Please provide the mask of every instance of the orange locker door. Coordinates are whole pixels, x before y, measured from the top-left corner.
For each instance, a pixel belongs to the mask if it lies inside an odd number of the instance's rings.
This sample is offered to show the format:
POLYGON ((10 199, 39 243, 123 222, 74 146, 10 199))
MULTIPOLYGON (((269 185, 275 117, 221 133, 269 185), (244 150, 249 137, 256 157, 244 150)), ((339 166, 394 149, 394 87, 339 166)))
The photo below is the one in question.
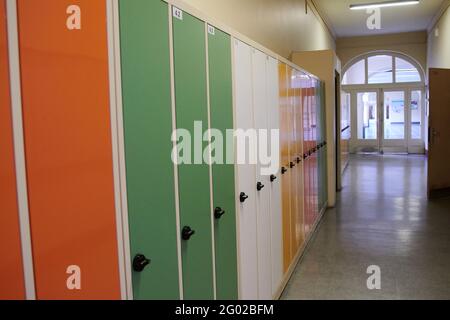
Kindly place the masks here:
POLYGON ((314 84, 315 80, 312 78, 310 89, 310 99, 311 103, 309 111, 310 112, 309 119, 311 126, 310 134, 309 139, 309 150, 311 150, 310 167, 310 173, 309 180, 311 191, 311 226, 313 226, 316 219, 316 209, 315 202, 316 192, 315 183, 316 185, 315 178, 315 163, 314 142, 314 137, 316 128, 314 127, 315 123, 314 119, 315 103, 314 88, 314 84))
POLYGON ((302 130, 303 126, 302 121, 302 98, 300 82, 301 78, 301 73, 297 71, 295 81, 295 121, 296 125, 295 130, 296 154, 295 156, 297 177, 296 181, 297 189, 296 195, 297 201, 297 220, 296 235, 297 247, 299 248, 302 246, 305 239, 304 236, 304 226, 303 207, 304 203, 303 198, 303 170, 302 155, 303 157, 302 148, 302 130))
POLYGON ((304 206, 305 228, 305 237, 309 236, 310 226, 310 206, 309 195, 310 191, 309 180, 309 157, 308 152, 309 148, 309 144, 308 140, 309 134, 309 81, 305 79, 302 83, 302 91, 304 92, 303 99, 303 146, 304 160, 303 164, 304 168, 304 206))
POLYGON ((8 65, 8 53, 6 23, 6 0, 0 0, 0 214, 0 300, 12 299, 16 300, 25 298, 24 278, 22 261, 20 235, 18 205, 17 205, 16 182, 14 160, 14 152, 12 130, 12 120, 10 94, 10 87, 8 65))
POLYGON ((283 258, 284 272, 286 272, 290 265, 292 257, 291 253, 292 249, 291 238, 291 217, 290 182, 289 157, 289 100, 288 69, 286 64, 279 63, 279 72, 280 108, 280 134, 281 166, 282 209, 283 251, 283 258))
POLYGON ((32 240, 37 299, 119 299, 120 295, 111 137, 109 93, 106 1, 102 0, 18 0, 19 43, 21 67, 25 145, 32 240))
POLYGON ((297 151, 295 130, 295 91, 293 77, 295 74, 295 70, 289 67, 288 70, 288 74, 289 112, 289 161, 290 183, 290 199, 291 205, 290 216, 291 244, 291 260, 297 252, 298 248, 297 243, 297 235, 296 231, 297 225, 297 214, 298 210, 297 205, 297 186, 296 182, 297 178, 296 165, 295 159, 297 151))
POLYGON ((311 148, 314 150, 312 158, 313 170, 313 177, 312 181, 313 189, 313 201, 314 215, 314 219, 313 223, 316 223, 318 216, 318 160, 316 147, 317 147, 317 114, 318 103, 317 96, 317 80, 313 80, 312 93, 312 102, 313 100, 312 109, 312 120, 313 126, 311 144, 311 148))
POLYGON ((307 172, 308 194, 308 232, 311 232, 314 221, 314 217, 313 194, 313 178, 312 147, 312 143, 311 145, 312 137, 312 96, 311 85, 312 80, 310 80, 308 84, 308 102, 307 113, 308 119, 307 142, 307 150, 308 154, 307 165, 308 174, 307 172))
POLYGON ((310 176, 309 174, 310 182, 309 180, 310 186, 310 194, 311 216, 311 220, 310 222, 311 226, 311 230, 314 225, 316 217, 315 202, 315 160, 314 145, 315 125, 314 116, 315 118, 314 111, 315 106, 314 87, 313 89, 315 79, 312 79, 310 83, 310 95, 309 118, 310 123, 309 138, 309 149, 311 154, 310 159, 310 176))

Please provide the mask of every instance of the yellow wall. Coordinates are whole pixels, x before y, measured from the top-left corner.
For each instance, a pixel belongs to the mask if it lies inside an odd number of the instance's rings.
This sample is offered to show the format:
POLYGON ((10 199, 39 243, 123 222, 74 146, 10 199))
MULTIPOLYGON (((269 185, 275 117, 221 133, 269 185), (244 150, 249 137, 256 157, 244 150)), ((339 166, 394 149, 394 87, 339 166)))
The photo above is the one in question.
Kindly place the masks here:
POLYGON ((318 14, 309 5, 308 14, 305 13, 305 0, 183 0, 188 4, 202 12, 206 15, 232 28, 242 34, 263 45, 278 54, 286 58, 294 51, 301 51, 335 49, 335 40, 318 14))
POLYGON ((374 51, 385 50, 399 52, 408 55, 417 61, 422 67, 424 71, 426 70, 427 58, 427 32, 423 31, 424 32, 415 32, 395 34, 357 37, 343 38, 337 39, 336 46, 337 53, 341 60, 343 68, 352 59, 359 55, 374 51))
POLYGON ((450 68, 450 8, 448 8, 441 17, 429 35, 428 50, 428 68, 450 68), (436 30, 438 30, 438 36, 436 36, 436 30))

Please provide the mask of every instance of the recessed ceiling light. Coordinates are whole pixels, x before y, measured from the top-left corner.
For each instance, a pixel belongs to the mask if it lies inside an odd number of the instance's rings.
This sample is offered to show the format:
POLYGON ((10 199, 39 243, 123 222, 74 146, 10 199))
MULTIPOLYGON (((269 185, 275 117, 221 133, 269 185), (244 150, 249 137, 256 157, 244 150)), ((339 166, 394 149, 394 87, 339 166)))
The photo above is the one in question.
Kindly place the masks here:
POLYGON ((379 2, 364 4, 356 4, 350 5, 350 9, 353 10, 359 10, 376 8, 389 7, 401 6, 412 5, 416 5, 420 3, 420 1, 418 0, 398 0, 396 1, 391 1, 379 2))

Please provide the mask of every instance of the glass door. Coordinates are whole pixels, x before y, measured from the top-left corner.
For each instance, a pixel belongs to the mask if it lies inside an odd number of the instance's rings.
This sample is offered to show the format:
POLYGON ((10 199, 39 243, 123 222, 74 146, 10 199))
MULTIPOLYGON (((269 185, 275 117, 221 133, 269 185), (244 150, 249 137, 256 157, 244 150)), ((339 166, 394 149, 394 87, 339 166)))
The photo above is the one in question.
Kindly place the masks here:
POLYGON ((425 151, 425 141, 424 143, 425 135, 424 123, 425 115, 424 108, 425 102, 424 91, 421 89, 409 89, 408 92, 409 102, 407 105, 409 106, 409 110, 407 110, 408 119, 407 120, 408 125, 407 129, 408 139, 408 153, 412 153, 423 154, 425 151))
POLYGON ((356 120, 351 122, 356 124, 356 127, 352 131, 354 135, 355 145, 356 152, 380 152, 379 134, 380 130, 379 119, 379 105, 378 101, 379 93, 377 89, 373 91, 357 91, 353 97, 356 100, 354 104, 356 108, 355 113, 356 120))
POLYGON ((351 100, 351 133, 350 148, 351 152, 361 152, 365 153, 369 152, 392 153, 412 153, 423 154, 425 149, 424 138, 425 134, 424 123, 424 109, 425 101, 423 89, 411 87, 412 88, 388 88, 384 88, 365 90, 355 90, 350 92, 351 100))
POLYGON ((381 131, 380 152, 394 152, 407 153, 407 139, 409 123, 406 122, 407 116, 406 107, 408 104, 409 98, 407 97, 406 90, 395 90, 390 91, 386 90, 382 90, 383 106, 380 111, 380 125, 381 131))

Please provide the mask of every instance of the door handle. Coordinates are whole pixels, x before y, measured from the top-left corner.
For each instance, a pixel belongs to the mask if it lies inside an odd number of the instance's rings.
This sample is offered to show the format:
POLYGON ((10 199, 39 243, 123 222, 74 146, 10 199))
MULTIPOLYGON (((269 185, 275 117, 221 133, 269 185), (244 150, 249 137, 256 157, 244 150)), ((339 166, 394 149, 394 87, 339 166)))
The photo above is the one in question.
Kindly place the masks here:
POLYGON ((241 192, 240 195, 240 202, 243 203, 249 198, 244 192, 241 192))
POLYGON ((435 137, 439 136, 439 132, 434 128, 431 128, 431 144, 434 145, 435 141, 435 137))
POLYGON ((290 167, 291 169, 295 167, 295 166, 294 162, 290 162, 290 167))
POLYGON ((138 254, 134 257, 133 262, 133 270, 136 272, 142 272, 151 262, 151 260, 146 258, 143 254, 138 254))
POLYGON ((225 212, 222 208, 218 207, 216 207, 214 213, 214 215, 216 219, 220 219, 225 213, 225 212))
POLYGON ((296 161, 298 165, 301 161, 301 158, 299 157, 298 158, 297 156, 296 161))
POLYGON ((265 187, 264 184, 263 184, 260 182, 258 182, 257 185, 257 190, 260 191, 265 187))
POLYGON ((190 226, 185 226, 182 231, 182 239, 188 241, 186 240, 190 240, 190 239, 195 233, 196 232, 189 227, 190 226))
POLYGON ((274 175, 271 175, 270 177, 270 181, 273 182, 278 178, 274 175))
POLYGON ((284 167, 281 168, 281 173, 284 175, 288 170, 284 167))

